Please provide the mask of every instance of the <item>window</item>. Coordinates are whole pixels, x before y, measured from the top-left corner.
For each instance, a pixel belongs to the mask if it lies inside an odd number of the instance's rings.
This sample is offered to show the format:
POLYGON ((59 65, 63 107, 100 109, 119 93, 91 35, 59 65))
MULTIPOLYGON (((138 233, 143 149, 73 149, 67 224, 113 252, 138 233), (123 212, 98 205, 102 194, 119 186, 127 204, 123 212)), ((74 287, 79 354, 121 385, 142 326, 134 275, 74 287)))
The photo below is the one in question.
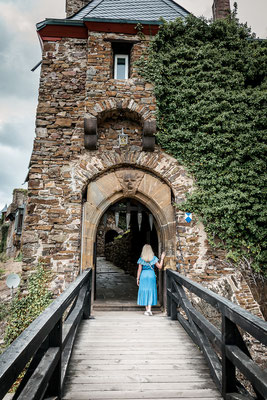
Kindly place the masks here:
POLYGON ((130 41, 121 39, 119 40, 113 39, 111 42, 113 59, 111 66, 111 75, 114 79, 118 79, 125 80, 131 78, 131 60, 133 49, 133 45, 138 41, 130 41))
POLYGON ((15 230, 16 234, 20 235, 22 232, 24 216, 24 206, 25 205, 21 206, 17 209, 15 217, 15 230))
POLYGON ((129 61, 129 55, 123 54, 117 54, 115 55, 114 66, 114 78, 117 79, 128 79, 129 61))

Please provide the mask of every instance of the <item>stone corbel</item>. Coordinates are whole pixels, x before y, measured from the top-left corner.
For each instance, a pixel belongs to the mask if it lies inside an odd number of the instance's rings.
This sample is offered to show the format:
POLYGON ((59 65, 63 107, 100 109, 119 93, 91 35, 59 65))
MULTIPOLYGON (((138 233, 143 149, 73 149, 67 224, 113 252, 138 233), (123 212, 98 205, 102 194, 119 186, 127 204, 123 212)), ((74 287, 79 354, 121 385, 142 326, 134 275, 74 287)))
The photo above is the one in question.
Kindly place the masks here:
POLYGON ((85 117, 84 122, 84 138, 85 148, 89 150, 96 150, 97 148, 97 119, 92 117, 85 117))
POLYGON ((144 122, 143 131, 143 135, 142 150, 145 151, 149 151, 153 152, 155 148, 155 141, 156 125, 156 121, 154 120, 147 120, 145 121, 144 122))

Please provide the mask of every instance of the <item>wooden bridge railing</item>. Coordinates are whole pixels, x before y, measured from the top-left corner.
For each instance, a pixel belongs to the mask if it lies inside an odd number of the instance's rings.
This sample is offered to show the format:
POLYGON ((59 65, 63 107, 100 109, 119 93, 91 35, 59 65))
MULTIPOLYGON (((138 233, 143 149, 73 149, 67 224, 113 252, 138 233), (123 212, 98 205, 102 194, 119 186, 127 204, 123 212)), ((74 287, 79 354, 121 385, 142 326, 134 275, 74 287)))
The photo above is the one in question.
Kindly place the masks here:
POLYGON ((262 344, 267 345, 267 323, 233 303, 198 284, 177 272, 167 270, 167 311, 172 320, 178 320, 192 339, 202 351, 206 359, 210 369, 211 374, 215 383, 225 399, 230 400, 256 399, 261 400, 267 399, 267 373, 264 371, 253 361, 249 351, 243 339, 239 329, 250 334, 262 344), (184 288, 209 304, 221 313, 222 323, 222 331, 218 329, 211 323, 198 311, 193 306, 188 297, 184 288), (256 396, 252 397, 237 378, 236 369, 238 369, 252 385, 256 396), (183 312, 179 312, 182 308, 183 312))
POLYGON ((13 400, 41 400, 45 398, 61 399, 62 391, 66 372, 78 326, 82 318, 86 319, 90 318, 92 269, 86 271, 81 275, 37 318, 32 323, 5 351, 0 357, 0 400, 6 394, 26 365, 30 362, 25 375, 14 395, 13 400))

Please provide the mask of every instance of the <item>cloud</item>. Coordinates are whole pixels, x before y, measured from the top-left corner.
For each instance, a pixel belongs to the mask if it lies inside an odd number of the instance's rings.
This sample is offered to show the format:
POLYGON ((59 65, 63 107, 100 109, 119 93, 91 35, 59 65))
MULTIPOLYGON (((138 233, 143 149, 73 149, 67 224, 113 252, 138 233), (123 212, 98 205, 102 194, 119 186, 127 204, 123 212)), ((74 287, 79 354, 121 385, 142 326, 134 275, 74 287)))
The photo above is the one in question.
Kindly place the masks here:
POLYGON ((10 96, 4 100, 0 98, 0 209, 2 209, 5 203, 11 203, 13 189, 21 187, 26 188, 27 185, 21 186, 27 175, 34 135, 34 122, 35 116, 33 110, 36 102, 32 100, 24 101, 26 100, 10 96))
POLYGON ((0 144, 0 211, 6 203, 10 203, 12 200, 12 193, 14 188, 18 188, 22 187, 26 188, 26 185, 22 186, 27 174, 27 168, 29 160, 30 154, 29 148, 23 150, 8 146, 0 144))
MULTIPOLYGON (((5 123, 0 126, 0 146, 7 147, 12 149, 21 150, 29 149, 32 144, 33 140, 32 127, 32 120, 26 120, 22 122, 11 122, 5 123)), ((1 158, 1 151, 0 156, 1 158)))
MULTIPOLYGON (((64 18, 65 0, 0 0, 0 7, 1 11, 0 18, 0 110, 0 211, 6 203, 11 203, 13 189, 21 186, 26 177, 32 149, 35 127, 35 117, 38 93, 39 75, 39 69, 32 73, 31 69, 41 58, 41 51, 35 25, 47 17, 64 18)), ((27 184, 21 187, 27 188, 27 184)))

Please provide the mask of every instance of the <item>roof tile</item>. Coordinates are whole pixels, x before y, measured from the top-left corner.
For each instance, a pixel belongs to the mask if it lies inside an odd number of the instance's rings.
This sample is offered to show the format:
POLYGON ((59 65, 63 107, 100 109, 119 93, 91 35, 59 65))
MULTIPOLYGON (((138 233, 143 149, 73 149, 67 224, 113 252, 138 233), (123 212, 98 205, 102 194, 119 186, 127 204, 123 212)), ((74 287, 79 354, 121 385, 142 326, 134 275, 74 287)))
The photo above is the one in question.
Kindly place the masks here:
POLYGON ((102 19, 132 20, 137 21, 137 20, 144 21, 158 21, 162 16, 166 21, 174 20, 179 17, 185 18, 190 12, 187 11, 172 0, 92 0, 90 3, 69 19, 74 20, 82 20, 87 18, 102 19))

